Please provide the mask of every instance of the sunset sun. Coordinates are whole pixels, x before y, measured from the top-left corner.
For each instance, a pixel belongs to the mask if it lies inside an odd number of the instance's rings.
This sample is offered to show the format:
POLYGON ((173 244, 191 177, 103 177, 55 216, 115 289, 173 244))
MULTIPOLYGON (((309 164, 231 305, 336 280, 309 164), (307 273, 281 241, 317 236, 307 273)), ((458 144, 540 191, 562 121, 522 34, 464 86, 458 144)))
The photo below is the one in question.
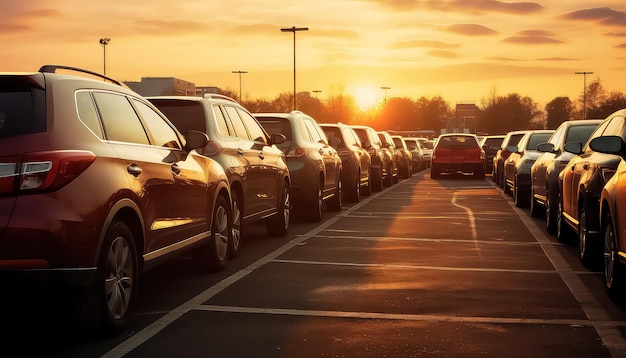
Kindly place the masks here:
POLYGON ((369 86, 363 86, 365 87, 360 87, 355 90, 354 94, 357 105, 359 109, 363 110, 367 110, 372 108, 376 103, 380 101, 380 91, 373 87, 369 86))

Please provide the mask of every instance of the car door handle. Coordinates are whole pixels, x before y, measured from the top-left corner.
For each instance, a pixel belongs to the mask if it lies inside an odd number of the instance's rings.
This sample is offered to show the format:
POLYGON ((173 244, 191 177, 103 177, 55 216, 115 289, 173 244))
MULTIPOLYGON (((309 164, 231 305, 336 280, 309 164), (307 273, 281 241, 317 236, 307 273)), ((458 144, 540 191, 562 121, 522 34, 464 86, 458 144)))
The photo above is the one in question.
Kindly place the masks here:
POLYGON ((180 174, 181 171, 179 166, 175 164, 172 164, 171 166, 172 170, 176 175, 180 174))
POLYGON ((265 157, 263 153, 259 153, 258 157, 262 160, 266 159, 265 158, 265 157))
POLYGON ((136 177, 140 175, 142 173, 142 169, 135 164, 132 164, 127 167, 127 172, 136 177))
POLYGON ((241 156, 245 154, 243 153, 245 153, 243 149, 239 148, 237 148, 237 154, 241 156))

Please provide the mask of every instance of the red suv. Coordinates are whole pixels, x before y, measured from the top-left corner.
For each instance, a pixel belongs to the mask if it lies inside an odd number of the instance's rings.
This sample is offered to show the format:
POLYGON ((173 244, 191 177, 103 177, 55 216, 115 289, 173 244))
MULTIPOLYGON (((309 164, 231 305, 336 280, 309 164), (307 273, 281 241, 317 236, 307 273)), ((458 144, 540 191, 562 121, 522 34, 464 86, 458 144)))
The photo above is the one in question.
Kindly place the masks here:
POLYGON ((194 149, 203 147, 209 141, 205 133, 190 131, 184 136, 149 102, 117 81, 93 72, 62 66, 44 66, 36 73, 0 73, 0 210, 0 275, 5 283, 10 282, 20 285, 40 284, 79 288, 83 322, 100 331, 120 330, 127 321, 137 294, 140 273, 171 257, 192 250, 195 261, 202 270, 222 270, 226 263, 232 230, 231 199, 226 176, 221 166, 213 160, 198 154, 194 149), (81 74, 81 76, 57 73, 57 69, 81 74), (88 78, 84 74, 101 77, 105 81, 88 78))

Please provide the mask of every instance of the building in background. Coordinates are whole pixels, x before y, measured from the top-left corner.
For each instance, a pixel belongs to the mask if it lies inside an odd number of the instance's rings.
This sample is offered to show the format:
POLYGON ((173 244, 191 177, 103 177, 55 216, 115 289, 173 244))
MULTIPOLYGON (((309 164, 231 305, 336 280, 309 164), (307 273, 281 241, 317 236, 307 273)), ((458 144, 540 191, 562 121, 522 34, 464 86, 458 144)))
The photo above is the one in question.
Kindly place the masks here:
POLYGON ((143 96, 179 95, 186 96, 191 96, 196 95, 196 87, 194 83, 173 77, 142 77, 140 82, 126 81, 125 84, 133 90, 143 96))

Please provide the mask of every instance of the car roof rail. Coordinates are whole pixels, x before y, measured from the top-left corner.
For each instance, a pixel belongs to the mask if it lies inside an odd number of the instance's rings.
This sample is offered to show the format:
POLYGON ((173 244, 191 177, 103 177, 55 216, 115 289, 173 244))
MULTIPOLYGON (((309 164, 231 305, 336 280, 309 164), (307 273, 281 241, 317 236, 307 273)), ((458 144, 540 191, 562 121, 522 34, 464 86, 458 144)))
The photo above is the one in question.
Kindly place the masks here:
POLYGON ((232 102, 237 103, 237 101, 230 97, 224 95, 213 93, 205 93, 203 96, 203 98, 210 99, 222 99, 227 100, 232 102))
POLYGON ((123 87, 128 87, 121 82, 117 80, 102 74, 88 70, 80 68, 70 66, 60 65, 43 65, 38 72, 47 73, 56 73, 56 70, 59 69, 85 73, 93 76, 98 77, 123 87))

